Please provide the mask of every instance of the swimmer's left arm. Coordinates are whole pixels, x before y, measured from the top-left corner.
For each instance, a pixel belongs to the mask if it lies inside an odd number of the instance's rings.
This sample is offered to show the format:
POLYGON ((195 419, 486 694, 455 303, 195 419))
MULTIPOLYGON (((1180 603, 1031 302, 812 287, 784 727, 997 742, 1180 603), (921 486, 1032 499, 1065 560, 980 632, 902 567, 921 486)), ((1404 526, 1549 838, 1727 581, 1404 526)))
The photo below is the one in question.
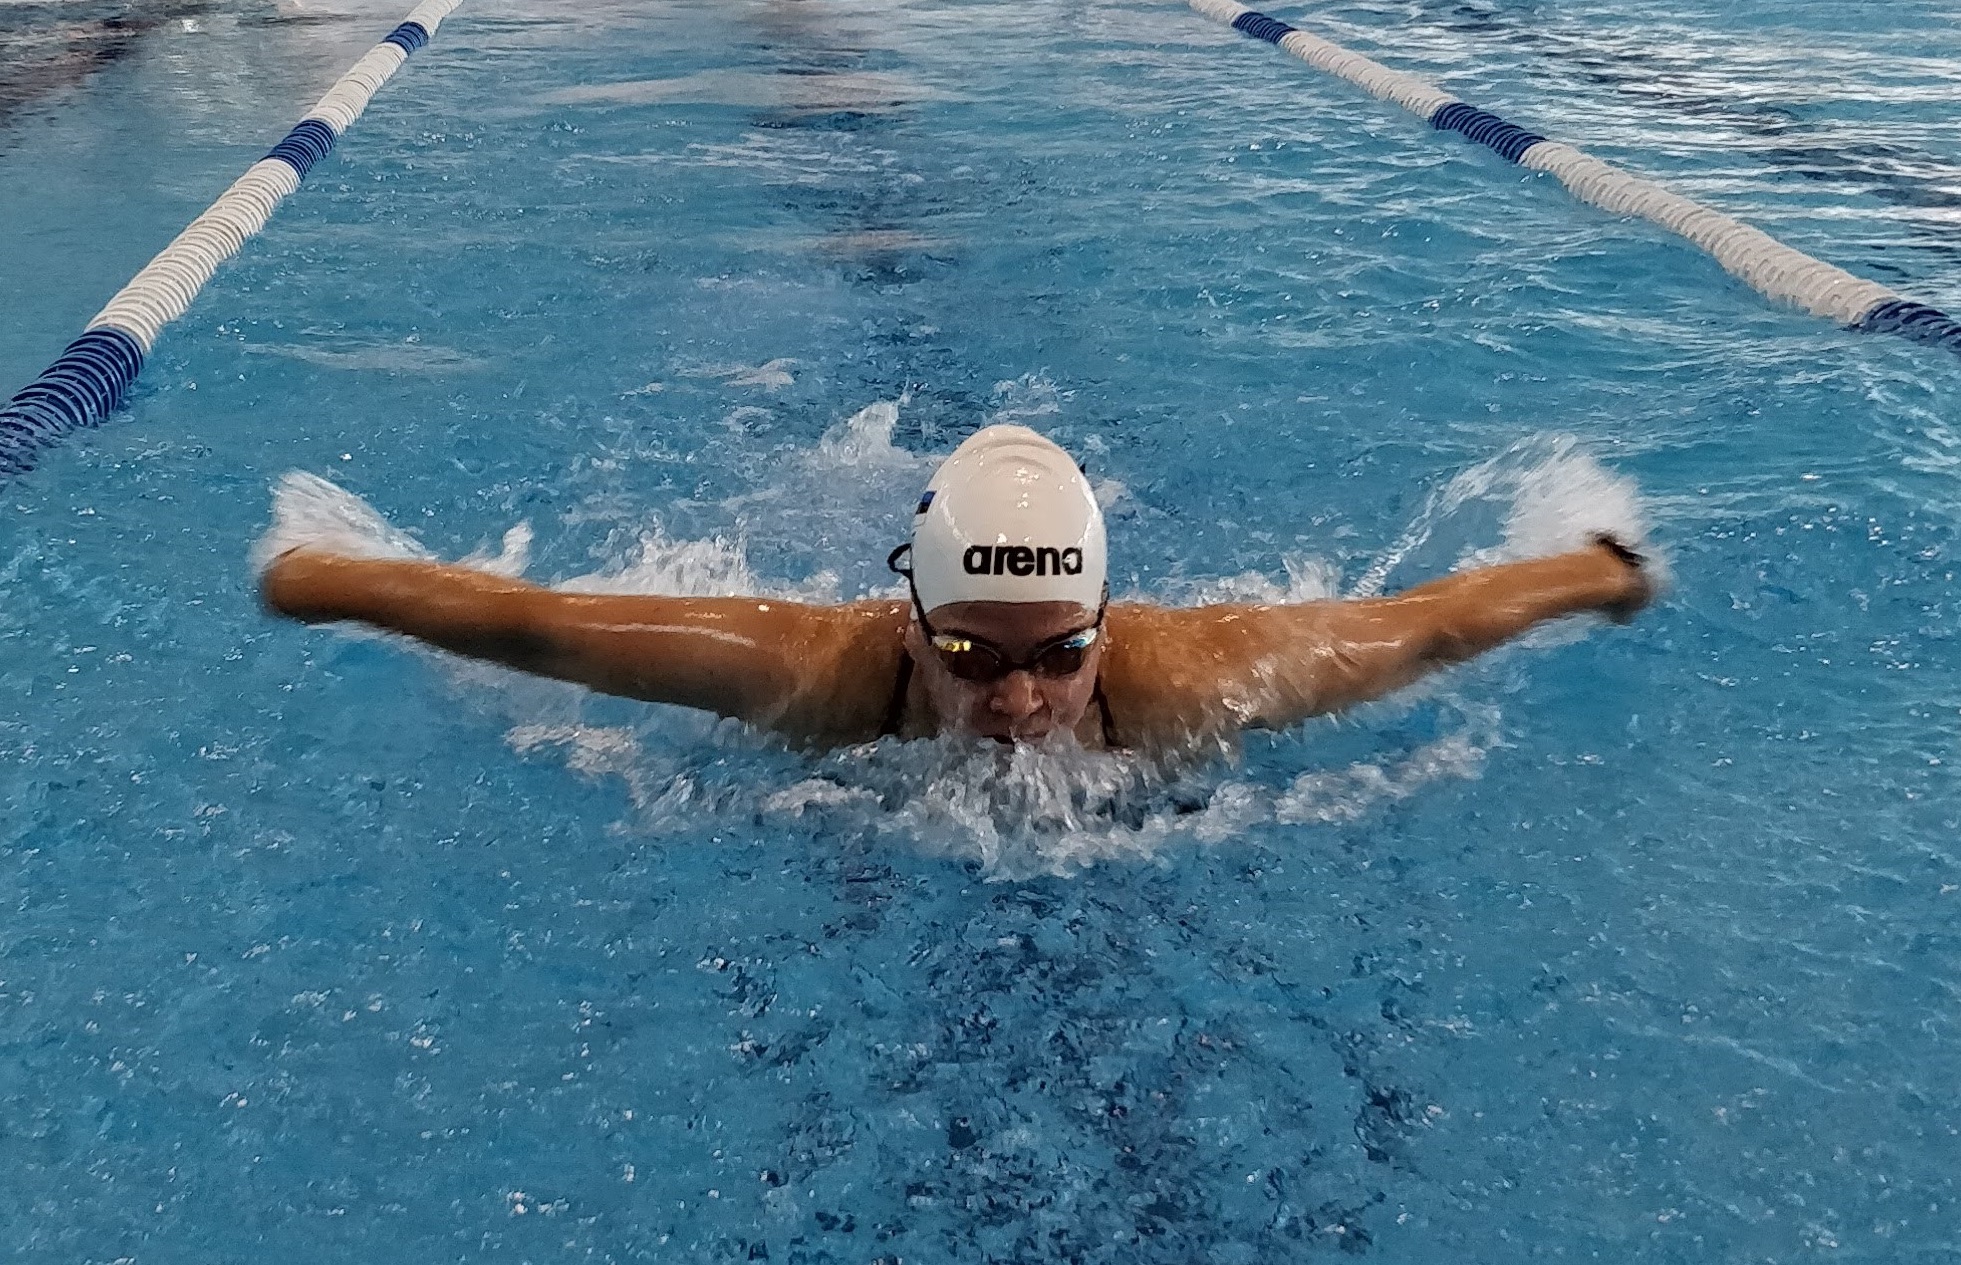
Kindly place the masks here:
POLYGON ((1558 556, 1481 568, 1436 579, 1394 597, 1284 605, 1222 605, 1176 610, 1133 607, 1113 608, 1105 682, 1114 717, 1127 745, 1154 746, 1223 737, 1244 728, 1278 728, 1393 692, 1436 669, 1474 657, 1550 619, 1591 612, 1624 622, 1653 598, 1653 582, 1637 554, 1604 537, 1591 547, 1558 556))
POLYGON ((1272 706, 1259 722, 1277 728, 1314 714, 1339 710, 1395 691, 1436 670, 1480 655, 1548 621, 1591 612, 1624 623, 1652 600, 1656 587, 1642 557, 1609 536, 1601 536, 1589 547, 1556 556, 1484 567, 1432 580, 1393 597, 1317 603, 1279 609, 1260 639, 1267 641, 1260 677, 1271 684, 1272 706))

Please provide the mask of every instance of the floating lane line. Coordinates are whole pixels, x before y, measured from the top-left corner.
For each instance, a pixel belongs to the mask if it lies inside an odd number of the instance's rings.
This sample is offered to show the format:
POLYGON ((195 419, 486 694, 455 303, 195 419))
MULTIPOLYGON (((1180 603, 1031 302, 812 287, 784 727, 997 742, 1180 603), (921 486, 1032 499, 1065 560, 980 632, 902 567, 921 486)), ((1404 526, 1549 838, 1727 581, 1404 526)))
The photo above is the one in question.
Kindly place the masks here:
POLYGON ((461 0, 424 0, 380 43, 359 59, 264 158, 252 166, 121 289, 42 374, 0 406, 0 478, 30 471, 41 452, 77 429, 98 424, 116 408, 166 325, 181 317, 220 265, 262 229, 281 201, 295 191, 308 170, 325 156, 412 52, 424 46, 461 0))
POLYGON ((1556 176, 1578 199, 1615 213, 1638 216, 1678 234, 1711 255, 1723 268, 1764 295, 1859 331, 1894 333, 1961 352, 1961 320, 1787 246, 1762 231, 1559 142, 1548 139, 1462 101, 1426 82, 1230 0, 1187 0, 1192 8, 1254 38, 1271 43, 1318 69, 1337 76, 1422 118, 1437 130, 1454 131, 1495 151, 1507 161, 1556 176))

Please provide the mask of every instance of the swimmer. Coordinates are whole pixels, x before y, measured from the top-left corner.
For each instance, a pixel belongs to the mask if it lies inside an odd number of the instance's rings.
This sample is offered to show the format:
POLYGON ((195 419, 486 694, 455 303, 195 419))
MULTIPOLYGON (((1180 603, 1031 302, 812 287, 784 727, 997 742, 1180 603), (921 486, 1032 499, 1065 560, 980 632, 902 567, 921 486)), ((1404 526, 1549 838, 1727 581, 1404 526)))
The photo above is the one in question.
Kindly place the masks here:
POLYGON ((1448 574, 1391 597, 1281 604, 1232 603, 1180 608, 1108 600, 1105 528, 1086 478, 1064 450, 1026 427, 993 425, 968 438, 938 469, 919 500, 910 538, 887 561, 908 583, 909 597, 819 606, 775 599, 572 594, 433 562, 347 558, 302 546, 278 556, 262 574, 262 598, 271 612, 309 623, 352 620, 413 637, 443 650, 626 697, 714 711, 814 747, 961 733, 1013 744, 1068 740, 1090 749, 1136 749, 1166 756, 1234 742, 1243 729, 1279 729, 1392 692, 1436 669, 1474 657, 1546 621, 1590 612, 1624 623, 1653 598, 1655 584, 1642 556, 1608 535, 1575 552, 1448 574))

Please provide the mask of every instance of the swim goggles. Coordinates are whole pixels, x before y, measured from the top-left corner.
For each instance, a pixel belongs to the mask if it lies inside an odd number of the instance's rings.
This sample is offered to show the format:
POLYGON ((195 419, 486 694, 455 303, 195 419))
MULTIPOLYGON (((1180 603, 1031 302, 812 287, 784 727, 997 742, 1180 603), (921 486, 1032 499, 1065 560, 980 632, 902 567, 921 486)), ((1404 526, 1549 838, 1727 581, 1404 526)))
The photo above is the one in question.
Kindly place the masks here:
POLYGON ((888 558, 888 568, 907 578, 914 610, 923 631, 943 664, 954 677, 975 684, 995 683, 1015 671, 1026 671, 1039 676, 1055 678, 1071 676, 1083 668, 1090 650, 1100 638, 1107 602, 1098 608, 1095 621, 1089 626, 1054 638, 1037 647, 1026 659, 1012 659, 994 645, 964 635, 944 633, 933 629, 913 584, 910 566, 901 566, 900 557, 911 549, 908 543, 897 547, 888 558))

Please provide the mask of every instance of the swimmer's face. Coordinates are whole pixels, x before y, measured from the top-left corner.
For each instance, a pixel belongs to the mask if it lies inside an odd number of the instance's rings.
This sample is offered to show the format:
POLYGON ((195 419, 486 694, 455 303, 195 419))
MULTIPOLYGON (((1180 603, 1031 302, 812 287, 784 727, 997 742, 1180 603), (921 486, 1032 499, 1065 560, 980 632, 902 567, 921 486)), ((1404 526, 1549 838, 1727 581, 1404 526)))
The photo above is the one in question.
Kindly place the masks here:
MULTIPOLYGON (((968 682, 949 671, 915 619, 908 629, 906 643, 943 729, 967 731, 1003 742, 1038 742, 1055 732, 1074 731, 1092 704, 1104 642, 1101 637, 1089 648, 1078 671, 1058 677, 1019 668, 992 682, 968 682)), ((1097 612, 1069 602, 1013 603, 975 601, 946 604, 931 612, 931 622, 936 633, 968 638, 992 647, 1012 662, 1025 662, 1043 646, 1093 625, 1097 612)))

